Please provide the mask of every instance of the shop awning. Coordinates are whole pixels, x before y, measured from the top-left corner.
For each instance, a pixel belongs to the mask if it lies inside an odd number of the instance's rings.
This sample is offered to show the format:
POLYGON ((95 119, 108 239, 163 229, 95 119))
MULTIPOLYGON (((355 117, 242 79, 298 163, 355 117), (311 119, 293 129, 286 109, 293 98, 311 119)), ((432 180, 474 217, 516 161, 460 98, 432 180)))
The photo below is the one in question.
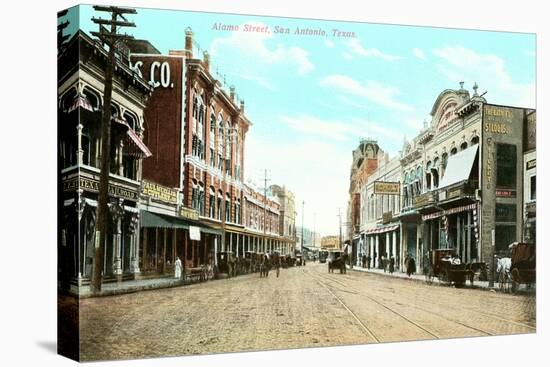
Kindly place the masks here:
POLYGON ((445 170, 444 175, 439 184, 440 189, 460 182, 468 180, 475 160, 478 149, 478 145, 476 144, 456 154, 449 157, 445 170))
POLYGON ((398 229, 399 227, 399 225, 393 225, 389 226, 379 227, 367 230, 366 232, 367 236, 369 234, 378 234, 393 231, 398 229))
POLYGON ((189 225, 182 220, 177 218, 145 211, 141 210, 140 215, 141 227, 150 228, 175 228, 188 229, 189 225))
POLYGON ((450 215, 466 211, 473 210, 477 208, 477 203, 473 203, 471 204, 455 207, 450 209, 429 214, 425 215, 422 216, 422 220, 425 221, 435 219, 441 217, 445 215, 450 215))
POLYGON ((129 127, 127 131, 128 136, 130 141, 140 150, 138 151, 142 154, 138 154, 143 158, 146 158, 152 156, 152 153, 141 139, 134 130, 129 127))

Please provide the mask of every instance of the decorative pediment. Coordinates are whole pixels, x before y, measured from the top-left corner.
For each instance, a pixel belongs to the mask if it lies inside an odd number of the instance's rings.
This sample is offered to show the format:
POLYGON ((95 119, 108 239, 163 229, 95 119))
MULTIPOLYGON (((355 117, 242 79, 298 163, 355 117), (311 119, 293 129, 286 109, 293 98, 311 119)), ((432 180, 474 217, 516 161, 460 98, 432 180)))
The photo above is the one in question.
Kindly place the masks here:
POLYGON ((448 128, 460 120, 460 117, 455 113, 461 103, 461 99, 457 92, 453 90, 447 89, 440 94, 436 100, 431 112, 432 118, 432 126, 438 133, 448 128))

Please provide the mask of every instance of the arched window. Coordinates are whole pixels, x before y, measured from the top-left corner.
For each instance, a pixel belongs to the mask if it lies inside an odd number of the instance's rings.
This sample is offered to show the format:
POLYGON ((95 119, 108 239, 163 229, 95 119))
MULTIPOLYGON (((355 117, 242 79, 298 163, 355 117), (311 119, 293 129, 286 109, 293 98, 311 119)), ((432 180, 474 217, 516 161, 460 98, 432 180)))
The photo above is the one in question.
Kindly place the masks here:
POLYGON ((221 191, 221 190, 218 191, 217 204, 217 219, 221 221, 222 219, 222 213, 223 199, 223 195, 221 191))
POLYGON ((461 151, 462 150, 465 150, 468 146, 467 142, 463 142, 460 146, 461 151))
POLYGON ((197 204, 199 215, 204 216, 205 198, 205 190, 204 185, 201 181, 199 184, 199 185, 198 206, 197 204))
POLYGON ((226 222, 231 222, 231 198, 229 194, 230 193, 226 193, 225 210, 225 218, 226 222))
POLYGON ((416 175, 418 182, 419 188, 419 192, 422 193, 423 189, 423 171, 421 166, 418 166, 416 170, 416 175))
POLYGON ((101 108, 101 101, 100 94, 94 90, 88 87, 84 87, 83 92, 84 95, 92 107, 93 111, 99 111, 101 108))
POLYGON ((194 209, 198 209, 199 195, 199 190, 197 182, 194 178, 192 181, 192 186, 191 203, 191 207, 194 209))
POLYGON ((216 200, 215 195, 215 191, 213 186, 210 186, 209 191, 209 201, 208 199, 209 207, 209 216, 210 218, 214 218, 216 213, 215 208, 215 204, 216 200))
POLYGON ((431 190, 432 189, 431 170, 432 163, 429 161, 426 166, 426 176, 425 174, 426 180, 426 188, 427 190, 431 190))
POLYGON ((471 140, 471 145, 474 145, 479 144, 479 136, 474 136, 471 140))
POLYGON ((451 156, 457 153, 457 148, 455 147, 453 148, 452 148, 450 152, 451 156))

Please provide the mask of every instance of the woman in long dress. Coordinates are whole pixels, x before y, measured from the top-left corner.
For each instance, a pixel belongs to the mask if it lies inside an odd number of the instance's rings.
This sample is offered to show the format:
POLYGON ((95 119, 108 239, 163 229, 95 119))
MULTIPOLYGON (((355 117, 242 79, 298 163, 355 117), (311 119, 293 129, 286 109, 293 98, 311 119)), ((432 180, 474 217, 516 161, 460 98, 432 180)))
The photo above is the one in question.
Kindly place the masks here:
POLYGON ((175 279, 179 279, 181 278, 182 270, 182 263, 178 256, 174 264, 176 266, 174 267, 175 271, 174 277, 175 279))

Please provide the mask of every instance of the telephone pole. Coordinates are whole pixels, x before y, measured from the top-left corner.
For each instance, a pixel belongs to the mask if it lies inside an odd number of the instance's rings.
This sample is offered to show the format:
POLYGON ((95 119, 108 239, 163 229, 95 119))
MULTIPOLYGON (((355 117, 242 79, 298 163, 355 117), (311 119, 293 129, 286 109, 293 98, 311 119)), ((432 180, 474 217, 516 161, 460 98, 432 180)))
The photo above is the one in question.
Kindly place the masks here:
POLYGON ((301 235, 301 239, 300 252, 303 257, 304 234, 304 211, 305 201, 302 201, 302 218, 301 235))
POLYGON ((104 87, 104 101, 102 109, 101 134, 101 145, 102 149, 98 204, 97 211, 97 222, 94 259, 92 272, 91 289, 92 293, 98 293, 101 291, 104 261, 104 251, 106 243, 106 239, 108 212, 108 192, 110 165, 111 125, 111 108, 112 90, 114 66, 116 62, 115 55, 117 43, 133 38, 128 35, 117 34, 117 27, 135 27, 134 22, 128 22, 123 14, 137 14, 136 10, 131 8, 125 8, 110 6, 94 6, 94 10, 102 12, 110 13, 110 19, 104 19, 92 17, 92 21, 99 25, 99 32, 90 32, 109 47, 108 59, 106 65, 104 87), (109 29, 105 27, 109 25, 109 29))
POLYGON ((268 179, 267 174, 268 173, 267 169, 264 169, 264 223, 263 227, 264 231, 264 244, 266 254, 267 252, 267 240, 266 231, 267 211, 267 182, 271 179, 268 179))
POLYGON ((342 230, 341 215, 341 211, 339 207, 338 211, 339 223, 339 242, 340 250, 342 250, 342 230))

